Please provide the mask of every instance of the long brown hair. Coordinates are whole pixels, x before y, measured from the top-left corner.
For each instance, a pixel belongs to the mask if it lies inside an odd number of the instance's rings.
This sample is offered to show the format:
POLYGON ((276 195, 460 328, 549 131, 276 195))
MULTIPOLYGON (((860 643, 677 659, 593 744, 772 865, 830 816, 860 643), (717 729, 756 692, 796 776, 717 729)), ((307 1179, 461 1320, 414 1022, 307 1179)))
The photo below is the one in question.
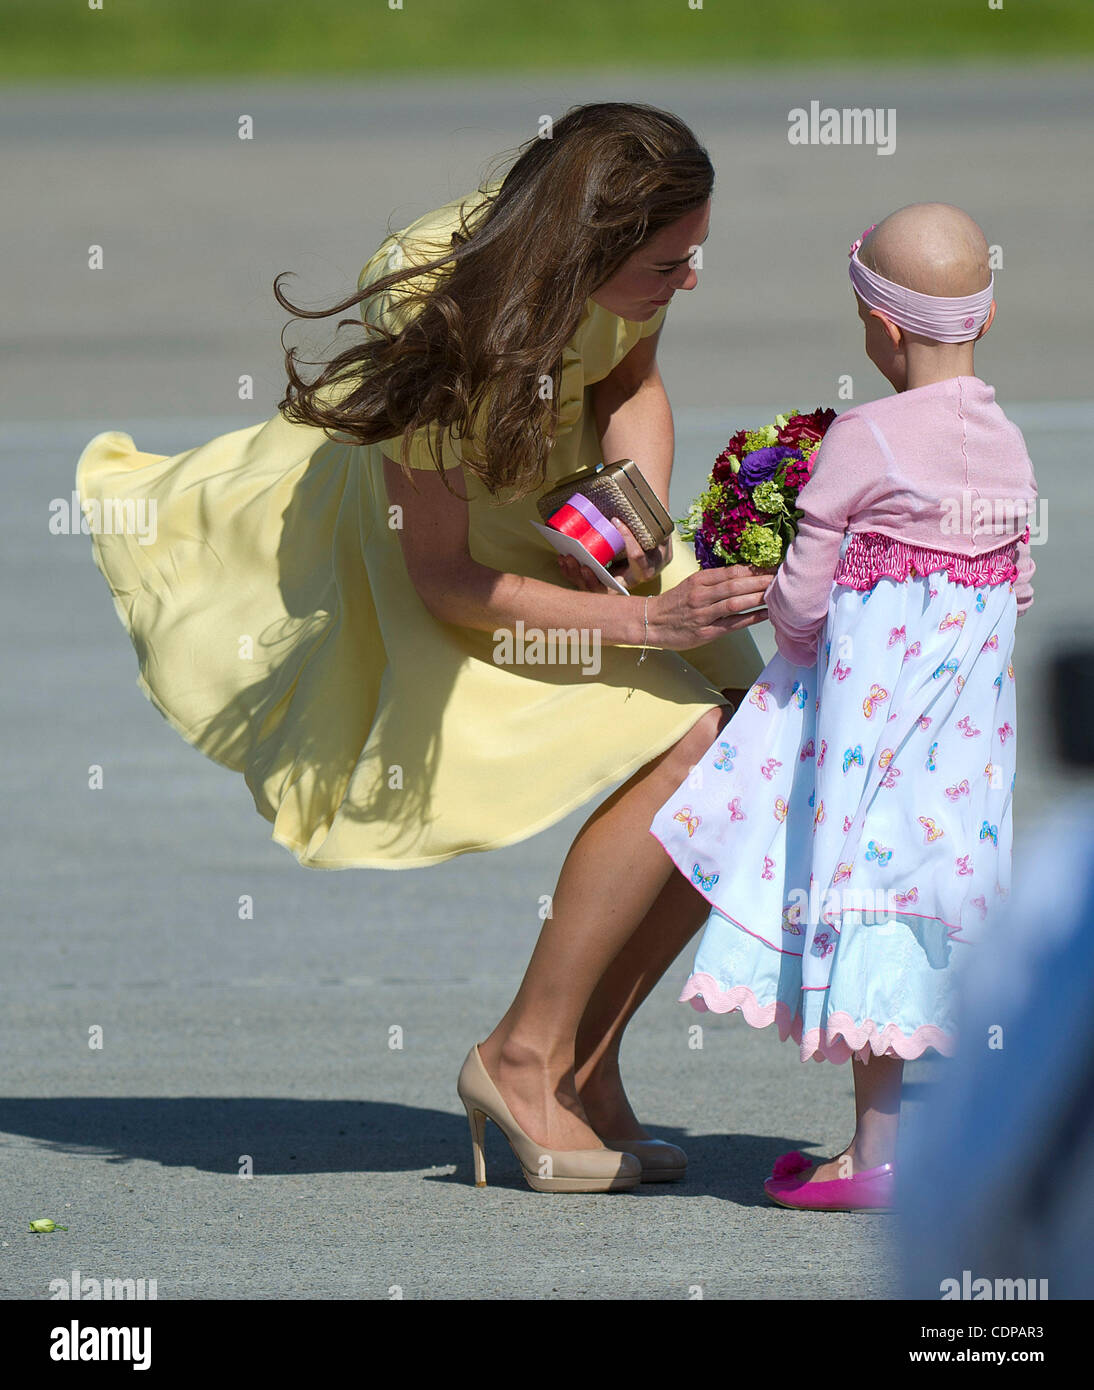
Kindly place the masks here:
POLYGON ((421 309, 397 332, 364 316, 369 339, 339 352, 310 385, 297 374, 294 349, 285 351, 289 385, 278 407, 287 419, 370 444, 402 435, 405 452, 415 431, 426 426, 432 460, 441 472, 439 436, 446 429, 461 443, 462 464, 493 493, 510 486, 520 495, 541 487, 556 426, 562 352, 580 321, 587 300, 649 237, 707 201, 715 175, 709 157, 688 126, 673 114, 640 103, 596 103, 574 107, 555 123, 549 137, 527 140, 498 188, 463 218, 450 247, 432 261, 415 260, 326 310, 306 311, 291 304, 273 282, 279 304, 301 318, 323 318, 400 286, 399 309, 420 303, 421 309), (424 276, 427 288, 413 289, 405 282, 450 265, 440 277, 424 276))

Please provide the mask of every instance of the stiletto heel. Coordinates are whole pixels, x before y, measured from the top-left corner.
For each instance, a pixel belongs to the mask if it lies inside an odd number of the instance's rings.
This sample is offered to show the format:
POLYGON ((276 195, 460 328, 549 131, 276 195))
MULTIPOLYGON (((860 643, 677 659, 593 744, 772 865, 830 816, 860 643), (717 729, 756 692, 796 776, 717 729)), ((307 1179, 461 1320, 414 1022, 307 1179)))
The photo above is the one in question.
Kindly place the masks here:
POLYGON ((467 1111, 471 1130, 476 1186, 485 1186, 485 1121, 490 1119, 501 1129, 520 1164, 526 1180, 533 1190, 544 1192, 599 1192, 631 1189, 638 1185, 642 1176, 642 1164, 633 1154, 605 1148, 563 1151, 545 1149, 529 1137, 516 1122, 486 1070, 476 1044, 467 1055, 457 1082, 457 1091, 467 1111))
POLYGON ((472 1105, 465 1103, 471 1132, 475 1187, 486 1187, 485 1146, 484 1138, 485 1132, 486 1116, 472 1105))

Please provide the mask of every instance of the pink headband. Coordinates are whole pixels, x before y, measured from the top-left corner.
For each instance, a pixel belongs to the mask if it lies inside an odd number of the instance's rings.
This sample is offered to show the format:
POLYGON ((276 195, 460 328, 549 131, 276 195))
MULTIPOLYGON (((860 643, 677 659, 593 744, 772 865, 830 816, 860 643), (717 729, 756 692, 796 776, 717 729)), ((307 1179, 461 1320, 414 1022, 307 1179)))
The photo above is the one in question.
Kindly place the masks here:
POLYGON ((962 297, 943 297, 923 294, 897 284, 877 274, 859 260, 858 249, 877 224, 872 224, 851 247, 849 273, 854 289, 868 306, 882 311, 902 329, 941 342, 956 343, 974 339, 987 318, 993 298, 994 275, 984 290, 962 297))

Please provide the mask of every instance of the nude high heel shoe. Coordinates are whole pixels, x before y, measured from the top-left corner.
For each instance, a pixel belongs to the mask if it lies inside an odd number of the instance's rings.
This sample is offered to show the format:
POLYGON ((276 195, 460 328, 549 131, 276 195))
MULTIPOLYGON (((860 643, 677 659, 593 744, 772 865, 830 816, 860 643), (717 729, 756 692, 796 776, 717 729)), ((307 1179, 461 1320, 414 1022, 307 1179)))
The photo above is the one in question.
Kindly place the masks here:
POLYGON ((608 1148, 633 1154, 640 1162, 642 1169, 641 1181, 645 1183, 683 1180, 687 1172, 687 1158, 685 1152, 677 1146, 659 1139, 633 1140, 611 1138, 602 1140, 608 1148))
POLYGON ((468 1054, 459 1075, 457 1091, 466 1108, 471 1129, 476 1187, 486 1186, 484 1136, 486 1119, 491 1119, 502 1131, 519 1161, 526 1180, 534 1190, 542 1192, 601 1192, 631 1189, 639 1185, 642 1177, 642 1164, 633 1154, 607 1148, 563 1151, 545 1149, 530 1138, 517 1124, 485 1068, 475 1044, 468 1054))

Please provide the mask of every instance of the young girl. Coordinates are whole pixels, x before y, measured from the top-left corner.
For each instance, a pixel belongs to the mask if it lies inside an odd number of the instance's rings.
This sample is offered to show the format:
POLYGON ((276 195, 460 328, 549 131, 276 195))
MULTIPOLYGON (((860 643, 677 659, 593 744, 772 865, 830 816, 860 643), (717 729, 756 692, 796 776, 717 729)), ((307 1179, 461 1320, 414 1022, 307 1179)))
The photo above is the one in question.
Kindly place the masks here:
POLYGON ((948 205, 920 203, 893 213, 852 246, 850 274, 866 333, 866 353, 899 394, 845 411, 830 427, 799 500, 800 528, 765 598, 779 648, 720 737, 651 823, 651 831, 713 908, 682 1000, 722 1013, 739 1009, 753 1027, 777 1023, 781 1039, 793 1035, 803 1060, 853 1061, 857 1130, 841 1156, 816 1166, 796 1152, 778 1160, 764 1190, 781 1205, 830 1210, 884 1210, 891 1206, 903 1060, 955 1050, 955 974, 1009 889, 1016 723, 1013 651, 1016 618, 1032 601, 1028 519, 1036 500, 1036 483, 1021 434, 995 402, 993 389, 973 375, 973 344, 990 328, 995 309, 986 241, 971 217, 948 205))

